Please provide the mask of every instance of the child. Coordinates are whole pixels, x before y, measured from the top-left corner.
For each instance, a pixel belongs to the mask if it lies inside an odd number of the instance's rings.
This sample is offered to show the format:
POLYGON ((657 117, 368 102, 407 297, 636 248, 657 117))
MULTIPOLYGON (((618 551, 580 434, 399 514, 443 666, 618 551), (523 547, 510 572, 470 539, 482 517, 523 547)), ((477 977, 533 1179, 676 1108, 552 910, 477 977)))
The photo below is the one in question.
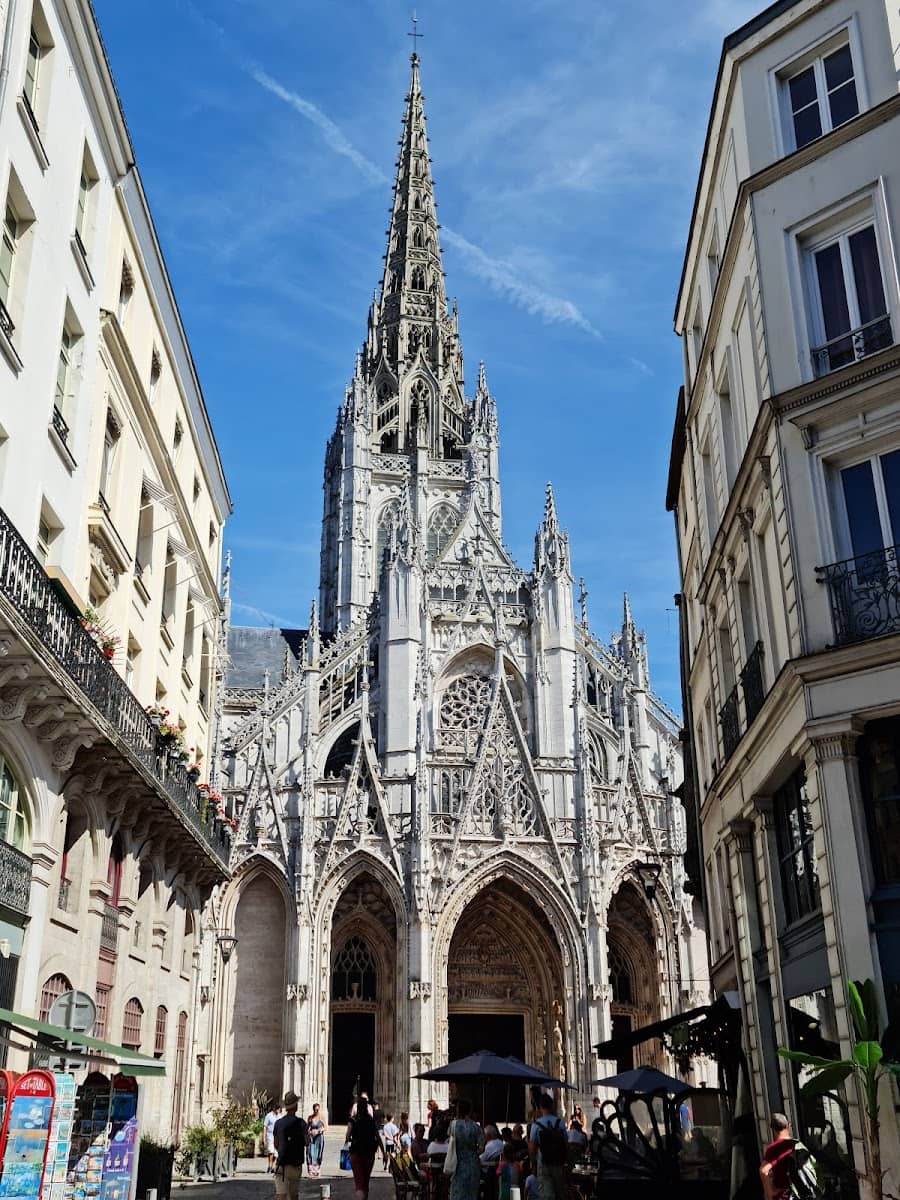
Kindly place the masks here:
POLYGON ((521 1188, 522 1176, 521 1164, 516 1160, 514 1147, 508 1141, 503 1148, 497 1172, 499 1179, 499 1200, 510 1200, 510 1191, 512 1187, 521 1188))

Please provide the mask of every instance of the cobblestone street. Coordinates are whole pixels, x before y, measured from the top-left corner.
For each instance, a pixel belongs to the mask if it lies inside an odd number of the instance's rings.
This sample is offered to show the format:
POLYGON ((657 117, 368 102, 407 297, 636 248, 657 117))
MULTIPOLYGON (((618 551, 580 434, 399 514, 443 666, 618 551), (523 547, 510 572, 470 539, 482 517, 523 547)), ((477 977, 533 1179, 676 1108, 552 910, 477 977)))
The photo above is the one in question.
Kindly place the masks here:
MULTIPOLYGON (((201 1183, 183 1184, 173 1180, 171 1200, 271 1200, 274 1196, 274 1182, 272 1176, 266 1173, 266 1161, 262 1158, 240 1160, 237 1174, 234 1178, 214 1183, 201 1183)), ((338 1156, 341 1142, 336 1138, 331 1138, 327 1144, 322 1173, 319 1178, 311 1179, 304 1173, 300 1192, 301 1200, 319 1200, 322 1182, 330 1184, 332 1200, 353 1200, 354 1193, 351 1174, 338 1170, 338 1156)), ((370 1192, 370 1200, 391 1200, 394 1190, 390 1176, 379 1163, 375 1164, 370 1192)))

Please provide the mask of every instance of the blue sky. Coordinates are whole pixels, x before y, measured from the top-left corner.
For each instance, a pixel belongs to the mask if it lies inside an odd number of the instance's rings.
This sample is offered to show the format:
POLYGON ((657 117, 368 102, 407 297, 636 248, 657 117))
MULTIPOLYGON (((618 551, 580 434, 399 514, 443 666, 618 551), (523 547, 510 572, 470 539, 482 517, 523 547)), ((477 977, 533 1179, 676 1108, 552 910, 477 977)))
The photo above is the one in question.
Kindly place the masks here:
MULTIPOLYGON (((561 521, 570 533, 574 575, 586 577, 591 627, 604 639, 621 619, 622 592, 629 590, 636 621, 647 630, 653 687, 668 703, 679 706, 677 624, 672 597, 678 586, 671 516, 664 511, 667 458, 682 358, 671 318, 699 157, 722 37, 763 6, 756 0, 633 0, 627 5, 592 0, 419 0, 423 83, 449 294, 458 298, 469 393, 481 357, 499 406, 505 540, 523 566, 530 565, 546 480, 553 481, 561 521)), ((391 0, 94 0, 152 209, 191 343, 235 504, 225 543, 233 549, 235 621, 303 625, 317 587, 323 451, 352 368, 384 253, 393 167, 408 76, 410 6, 391 0)))

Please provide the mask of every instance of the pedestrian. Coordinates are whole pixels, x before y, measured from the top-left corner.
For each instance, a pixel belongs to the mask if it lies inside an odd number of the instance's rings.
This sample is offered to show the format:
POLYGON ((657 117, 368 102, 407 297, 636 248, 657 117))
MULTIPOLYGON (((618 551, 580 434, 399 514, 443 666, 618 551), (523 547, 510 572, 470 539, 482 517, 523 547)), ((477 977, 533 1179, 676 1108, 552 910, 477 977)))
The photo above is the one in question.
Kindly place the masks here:
POLYGON ((450 1189, 450 1200, 477 1200, 481 1183, 481 1169, 479 1154, 484 1145, 484 1137, 481 1127, 471 1116, 471 1103, 466 1099, 459 1099, 456 1106, 457 1116, 450 1126, 450 1135, 455 1146, 456 1164, 452 1177, 450 1189))
POLYGON ((593 1131, 593 1122, 602 1115, 602 1102, 598 1096, 594 1096, 592 1101, 593 1111, 591 1127, 593 1131))
POLYGON ((345 1140, 349 1145, 350 1160, 356 1200, 368 1200, 370 1181, 376 1154, 380 1150, 384 1155, 384 1148, 375 1118, 375 1106, 363 1092, 353 1107, 351 1117, 347 1127, 345 1140))
POLYGON ((510 1140, 504 1146, 498 1171, 499 1187, 499 1193, 498 1200, 511 1200, 511 1188, 521 1189, 522 1177, 522 1170, 521 1163, 516 1160, 515 1152, 510 1140))
POLYGON ((397 1140, 401 1131, 398 1126, 394 1121, 392 1112, 387 1112, 381 1132, 384 1149, 384 1166, 386 1170, 390 1160, 396 1152, 397 1140))
POLYGON ((570 1129, 576 1121, 582 1131, 586 1124, 584 1113, 580 1105, 576 1104, 573 1107, 572 1113, 569 1124, 570 1129))
POLYGON ((545 1093, 540 1098, 540 1115, 532 1124, 529 1136, 529 1151, 536 1170, 540 1193, 540 1200, 567 1200, 566 1168, 568 1160, 568 1146, 565 1122, 555 1114, 555 1102, 552 1096, 545 1093))
POLYGON ((783 1113, 771 1113, 770 1122, 772 1140, 765 1148, 760 1172, 765 1196, 770 1200, 791 1200, 795 1197, 811 1200, 820 1194, 815 1167, 809 1149, 793 1136, 789 1120, 783 1113))
POLYGON ((437 1101, 432 1098, 427 1101, 426 1125, 430 1136, 432 1132, 432 1128, 438 1116, 439 1110, 437 1101))
POLYGON ((293 1091, 288 1091, 283 1099, 284 1114, 276 1122, 274 1128, 274 1141, 277 1158, 275 1169, 275 1194, 277 1198, 285 1197, 289 1200, 298 1200, 300 1182, 308 1139, 307 1123, 297 1116, 298 1098, 293 1091))
POLYGON ((307 1151, 307 1163, 310 1177, 319 1177, 324 1151, 324 1139, 327 1127, 320 1114, 320 1103, 314 1103, 311 1113, 307 1119, 307 1125, 309 1137, 307 1151))
POLYGON ((265 1147, 268 1158, 267 1173, 273 1173, 275 1168, 276 1156, 274 1138, 274 1127, 281 1114, 281 1109, 275 1100, 268 1102, 267 1111, 263 1122, 265 1147))

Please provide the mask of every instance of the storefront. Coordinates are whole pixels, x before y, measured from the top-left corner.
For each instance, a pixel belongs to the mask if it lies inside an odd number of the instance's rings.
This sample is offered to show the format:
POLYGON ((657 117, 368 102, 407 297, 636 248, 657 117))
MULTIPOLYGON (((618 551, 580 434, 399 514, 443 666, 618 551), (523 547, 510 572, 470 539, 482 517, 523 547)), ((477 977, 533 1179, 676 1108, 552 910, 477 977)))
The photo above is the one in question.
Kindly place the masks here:
POLYGON ((165 1063, 116 1045, 0 1008, 0 1025, 4 1030, 2 1038, 10 1049, 27 1052, 38 1066, 22 1073, 4 1071, 0 1080, 0 1200, 132 1200, 135 1192, 142 1106, 141 1077, 165 1075, 165 1063))

